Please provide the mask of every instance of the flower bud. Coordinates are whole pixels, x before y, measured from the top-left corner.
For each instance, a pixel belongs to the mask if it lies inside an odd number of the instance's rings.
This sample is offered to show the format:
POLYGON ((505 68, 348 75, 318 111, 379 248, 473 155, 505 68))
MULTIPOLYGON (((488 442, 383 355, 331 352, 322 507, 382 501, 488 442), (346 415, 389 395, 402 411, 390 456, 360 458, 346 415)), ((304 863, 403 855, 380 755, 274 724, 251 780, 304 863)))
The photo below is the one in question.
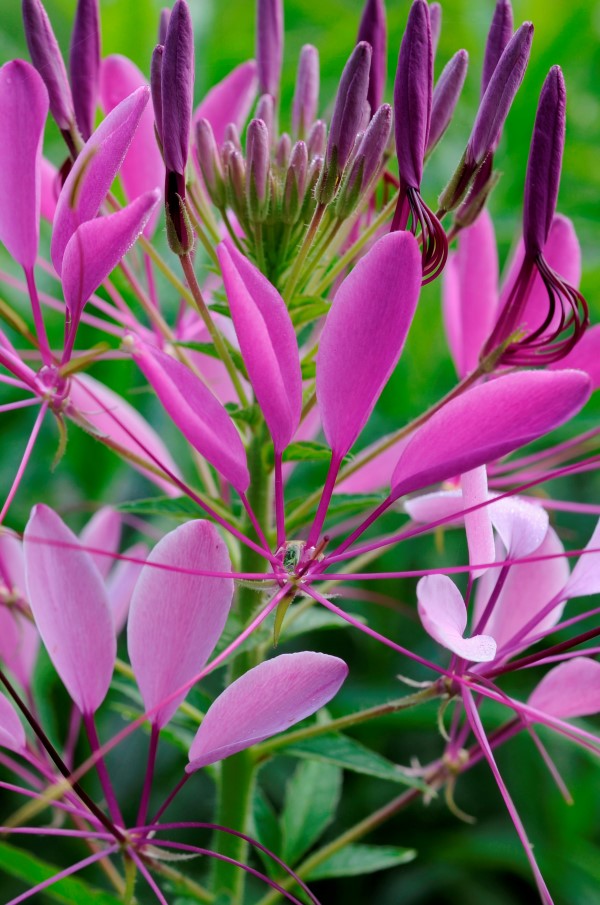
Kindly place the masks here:
POLYGON ((274 98, 278 96, 283 52, 283 9, 282 0, 258 0, 257 7, 256 55, 258 67, 259 91, 264 94, 269 94, 274 98))
POLYGON ((442 16, 442 8, 440 3, 436 2, 429 5, 430 22, 432 39, 432 46, 433 56, 435 57, 441 32, 442 16))
POLYGON ((69 65, 76 121, 82 136, 86 142, 93 131, 99 88, 100 60, 100 30, 98 0, 78 0, 71 41, 69 65))
POLYGON ((163 150, 166 170, 183 176, 185 172, 189 145, 194 74, 194 49, 192 24, 187 0, 177 0, 171 12, 164 48, 161 78, 162 124, 162 134, 163 150))
POLYGON ((49 97, 50 111, 61 131, 70 133, 75 123, 75 115, 73 101, 68 81, 65 65, 47 14, 40 0, 23 0, 22 10, 25 35, 32 62, 44 81, 49 97))
POLYGON ((394 88, 394 113, 396 148, 401 181, 408 187, 418 189, 421 184, 423 165, 430 125, 433 79, 433 61, 432 40, 428 6, 425 0, 414 0, 409 13, 406 29, 401 44, 394 88))
POLYGON ((301 51, 298 68, 292 111, 292 127, 293 135, 301 139, 305 138, 315 119, 317 111, 319 92, 319 57, 317 49, 311 45, 304 45, 301 51))
POLYGON ((539 99, 527 168, 524 199, 523 235, 526 253, 535 258, 541 253, 546 243, 554 215, 559 186, 565 137, 566 95, 564 80, 560 67, 553 66, 545 80, 539 99))
POLYGON ((272 137, 274 134, 274 104, 273 97, 268 94, 263 94, 259 99, 256 108, 255 118, 263 121, 266 126, 269 138, 269 144, 271 144, 272 137))
POLYGON ((282 170, 286 170, 289 160, 292 147, 291 139, 288 133, 282 133, 277 144, 275 155, 275 161, 278 168, 282 170))
POLYGON ((293 224, 299 217, 304 200, 306 190, 308 174, 308 156, 306 144, 302 141, 298 141, 291 152, 289 165, 286 176, 283 194, 283 222, 293 224))
POLYGON ((224 141, 232 144, 236 150, 241 151, 242 149, 241 142, 238 129, 235 123, 231 122, 225 126, 224 135, 224 141))
POLYGON ((367 99, 372 110, 377 110, 382 102, 385 87, 387 63, 387 40, 385 7, 384 0, 366 0, 359 28, 357 42, 365 41, 371 45, 372 53, 367 99))
POLYGON ((309 160, 317 156, 324 157, 327 140, 327 128, 324 120, 317 120, 313 125, 307 139, 307 147, 309 160))
POLYGON ((249 212, 251 220, 261 222, 267 214, 269 199, 269 176, 270 168, 269 135, 265 123, 259 119, 253 119, 248 126, 247 139, 246 188, 249 212))
POLYGON ((196 125, 196 144, 198 160, 206 188, 214 205, 219 209, 223 209, 225 205, 225 187, 221 162, 212 127, 209 121, 201 118, 196 125))
POLYGON ((166 38, 171 12, 170 8, 163 8, 160 13, 158 37, 158 43, 164 45, 166 38))
POLYGON ((459 50, 445 66, 435 86, 432 97, 431 121, 427 146, 427 154, 429 154, 441 139, 451 120, 465 80, 468 66, 468 54, 466 50, 459 50))
POLYGON ((346 218, 352 211, 378 171, 390 136, 392 120, 392 108, 388 105, 382 105, 376 113, 361 139, 351 164, 346 168, 336 200, 336 214, 341 219, 346 218))
POLYGON ((510 0, 498 0, 488 35, 485 52, 482 76, 481 95, 483 96, 504 50, 513 35, 513 15, 510 0))
POLYGON ((246 169, 243 155, 238 151, 234 149, 228 150, 227 161, 227 195, 229 203, 240 220, 247 223, 246 184, 246 169))
POLYGON ((164 47, 160 44, 154 47, 151 60, 151 71, 150 82, 151 94, 154 112, 156 133, 161 149, 163 144, 162 133, 162 88, 161 84, 162 70, 162 65, 164 53, 164 47))

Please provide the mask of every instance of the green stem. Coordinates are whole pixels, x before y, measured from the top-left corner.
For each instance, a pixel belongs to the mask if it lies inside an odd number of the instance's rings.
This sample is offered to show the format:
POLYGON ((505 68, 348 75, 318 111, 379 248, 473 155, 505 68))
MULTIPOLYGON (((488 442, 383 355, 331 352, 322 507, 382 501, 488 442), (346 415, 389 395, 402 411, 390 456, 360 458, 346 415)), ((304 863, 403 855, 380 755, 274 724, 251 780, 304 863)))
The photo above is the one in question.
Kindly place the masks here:
MULTIPOLYGON (((255 775, 255 761, 250 751, 243 751, 222 761, 216 823, 241 832, 248 832, 255 775)), ((247 499, 263 530, 268 529, 270 520, 269 476, 263 461, 262 452, 266 439, 264 428, 258 431, 248 449, 248 464, 251 480, 247 499)), ((216 861, 214 867, 214 890, 217 895, 224 894, 229 905, 239 905, 243 902, 246 873, 232 864, 222 861, 216 861)), ((244 840, 225 833, 217 833, 215 837, 215 851, 244 863, 247 856, 247 844, 244 840)), ((237 601, 237 611, 245 625, 251 620, 261 602, 261 596, 249 588, 239 587, 237 601)), ((240 653, 231 664, 228 681, 232 682, 258 663, 257 650, 240 653)), ((247 572, 265 571, 265 560, 256 551, 245 547, 241 554, 241 570, 247 572)), ((244 530, 252 538, 258 540, 248 520, 244 530)))
POLYGON ((315 210, 313 216, 306 233, 301 247, 299 250, 285 287, 283 294, 285 301, 289 303, 292 297, 302 270, 304 263, 309 252, 327 205, 319 204, 315 210))
POLYGON ((123 892, 122 899, 124 905, 131 905, 134 901, 135 886, 137 875, 137 867, 134 861, 125 854, 124 863, 126 884, 123 892))

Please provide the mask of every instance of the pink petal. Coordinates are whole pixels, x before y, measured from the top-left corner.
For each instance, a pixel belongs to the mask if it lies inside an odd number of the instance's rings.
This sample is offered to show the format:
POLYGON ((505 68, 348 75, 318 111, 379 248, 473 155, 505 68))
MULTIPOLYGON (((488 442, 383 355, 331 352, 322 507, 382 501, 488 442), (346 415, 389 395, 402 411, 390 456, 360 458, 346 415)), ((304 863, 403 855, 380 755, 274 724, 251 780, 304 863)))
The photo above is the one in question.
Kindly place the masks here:
POLYGON ((572 369, 584 371, 590 378, 593 390, 600 388, 600 323, 588 329, 572 350, 561 360, 553 363, 549 366, 551 370, 572 369))
POLYGON ((538 549, 546 536, 549 523, 548 514, 540 503, 530 502, 517 495, 496 500, 489 508, 493 524, 501 538, 506 551, 507 558, 514 559, 528 556, 538 549))
POLYGON ((314 652, 302 652, 277 656, 264 662, 250 670, 234 682, 216 699, 207 712, 190 749, 187 772, 192 772, 247 748, 286 729, 315 712, 333 698, 343 683, 348 673, 348 665, 336 657, 314 652))
POLYGON ((578 657, 562 663, 548 672, 536 687, 528 700, 530 706, 547 714, 559 718, 573 718, 591 715, 600 712, 600 663, 587 657, 578 657))
MULTIPOLYGON (((135 456, 149 462, 156 467, 163 467, 179 478, 180 473, 170 454, 159 436, 143 417, 127 402, 107 387, 87 374, 78 374, 71 382, 69 394, 71 409, 69 413, 73 418, 82 415, 98 434, 116 444, 135 456)), ((170 496, 179 496, 180 490, 169 481, 144 468, 141 464, 132 463, 132 467, 136 468, 161 488, 164 493, 170 496)))
POLYGON ((0 240, 6 247, 11 255, 26 269, 32 268, 35 262, 38 248, 41 195, 41 156, 43 133, 48 111, 48 94, 43 81, 33 66, 21 60, 13 60, 0 68, 0 189, 0 240))
POLYGON ((124 209, 110 215, 96 218, 83 223, 74 232, 66 245, 62 259, 62 280, 65 303, 70 313, 74 330, 78 323, 84 306, 91 296, 127 253, 143 229, 160 198, 160 191, 154 190, 138 198, 124 209))
POLYGON ((202 118, 207 119, 211 124, 216 141, 219 146, 225 139, 225 129, 228 123, 233 122, 240 133, 249 114, 256 95, 258 83, 257 78, 257 68, 254 60, 250 60, 236 67, 219 83, 209 91, 194 113, 193 118, 194 125, 202 118))
MULTIPOLYGON (((600 593, 600 552, 585 552, 578 560, 565 586, 565 597, 569 599, 600 593)), ((585 550, 600 551, 600 520, 599 520, 585 550)))
MULTIPOLYGON (((34 623, 17 612, 10 609, 6 606, 0 606, 0 660, 26 690, 30 687, 34 668, 39 648, 40 640, 38 632, 34 623)), ((23 596, 26 590, 23 586, 23 596)))
MULTIPOLYGON (((467 512, 464 517, 469 554, 469 560, 471 564, 478 564, 492 563, 495 558, 495 548, 490 509, 490 505, 485 505, 472 512, 467 512)), ((461 475, 461 485, 464 508, 467 509, 487 501, 489 497, 488 491, 486 467, 483 465, 461 475)), ((479 569, 471 572, 472 578, 479 578, 487 570, 479 569)))
POLYGON ((239 434, 227 412, 206 386, 185 366, 164 353, 135 339, 132 349, 133 356, 140 369, 154 389, 168 414, 191 444, 242 494, 248 488, 249 480, 245 450, 239 434))
POLYGON ((448 339, 459 377, 464 377, 477 366, 480 352, 494 324, 498 303, 498 259, 493 224, 488 212, 484 210, 473 225, 460 232, 457 252, 452 256, 450 270, 446 269, 443 282, 444 317, 448 339))
POLYGON ((457 524, 463 521, 462 513, 465 508, 461 490, 453 490, 447 491, 443 490, 425 494, 405 500, 403 505, 405 510, 413 521, 423 523, 436 522, 443 519, 448 519, 447 525, 457 524), (451 518, 457 516, 456 520, 451 518))
POLYGON ((362 430, 381 392, 397 363, 414 314, 420 290, 421 272, 420 253, 417 243, 409 233, 398 231, 382 237, 359 262, 337 291, 322 333, 317 360, 316 390, 325 436, 335 456, 341 458, 346 454, 362 430))
POLYGON ((41 216, 46 220, 52 224, 56 209, 59 187, 59 176, 57 168, 49 161, 42 156, 41 167, 41 216))
POLYGON ((424 628, 432 638, 455 654, 472 662, 487 662, 494 659, 496 651, 496 640, 488 635, 477 635, 467 639, 463 638, 467 622, 467 613, 464 601, 458 589, 448 577, 443 575, 431 575, 420 579, 417 588, 419 615, 424 628))
MULTIPOLYGON (((336 485, 336 490, 341 493, 370 493, 389 486, 392 474, 401 452, 409 441, 409 437, 404 437, 363 465, 359 469, 336 485)), ((372 445, 362 450, 360 455, 370 453, 372 445)))
MULTIPOLYGON (((130 659, 146 710, 152 710, 201 670, 218 641, 226 622, 233 594, 233 581, 229 578, 208 578, 193 572, 207 570, 227 573, 232 570, 227 548, 213 525, 206 521, 198 520, 185 523, 165 536, 152 550, 136 584, 131 602, 128 624, 128 647, 130 659), (151 567, 157 563, 169 566, 168 570, 151 567)), ((185 692, 152 714, 151 719, 160 729, 168 722, 186 696, 185 692)))
MULTIPOLYGON (((500 649, 506 645, 563 589, 568 576, 568 565, 566 559, 558 554, 564 553, 564 547, 553 529, 549 527, 543 542, 535 551, 535 557, 551 556, 555 558, 511 566, 502 589, 499 594, 490 617, 485 624, 485 631, 492 634, 500 649)), ((480 619, 495 587, 499 572, 495 569, 487 572, 480 580, 475 598, 474 615, 474 625, 480 619)), ((515 652, 528 646, 528 639, 557 623, 564 608, 564 602, 557 605, 530 630, 523 637, 515 648, 515 652)), ((503 552, 500 548, 496 556, 500 563, 503 558, 503 552)))
POLYGON ((113 109, 91 136, 78 156, 59 196, 55 216, 51 247, 51 256, 56 271, 61 275, 63 258, 67 244, 79 226, 96 216, 122 163, 149 98, 149 89, 144 87, 138 89, 113 109))
POLYGON ((147 557, 148 551, 145 544, 138 543, 127 550, 123 556, 142 561, 140 562, 130 562, 127 558, 119 560, 106 581, 109 603, 114 623, 116 635, 120 634, 126 623, 132 594, 143 566, 143 562, 147 557))
POLYGON ((0 746, 14 751, 18 753, 23 751, 26 747, 26 738, 24 730, 18 715, 12 703, 2 694, 0 694, 0 746))
POLYGON ((90 551, 90 555, 103 578, 107 576, 114 562, 112 554, 116 554, 118 550, 121 536, 121 514, 108 505, 98 510, 88 522, 80 533, 80 541, 83 548, 90 548, 105 551, 107 555, 96 554, 90 551))
POLYGON ((4 584, 8 592, 23 597, 25 593, 25 576, 22 543, 17 536, 2 529, 0 533, 0 584, 4 584))
POLYGON ((29 602, 39 631, 52 662, 73 700, 84 714, 91 715, 102 703, 110 685, 116 656, 116 641, 105 589, 100 575, 90 556, 81 549, 78 539, 54 512, 44 505, 36 505, 33 510, 24 534, 24 545, 29 602))
POLYGON ((538 371, 524 371, 503 376, 472 388, 449 402, 416 431, 402 453, 392 476, 392 494, 393 499, 492 461, 546 433, 568 420, 584 405, 590 394, 589 378, 580 371, 543 372, 538 371))
POLYGON ((255 395, 273 439, 276 453, 281 453, 289 443, 299 425, 302 406, 302 384, 298 346, 294 329, 282 297, 262 273, 232 245, 221 243, 217 250, 227 296, 241 351, 255 395))
MULTIPOLYGON (((120 176, 126 196, 129 201, 148 191, 161 186, 164 181, 164 163, 156 140, 154 128, 154 116, 151 104, 147 104, 144 108, 136 131, 120 168, 120 176)), ((122 55, 112 55, 102 60, 100 74, 100 101, 105 114, 109 113, 138 88, 147 86, 147 81, 144 76, 131 60, 122 55)), ((144 233, 148 238, 153 234, 159 212, 157 207, 150 217, 144 229, 144 233)))

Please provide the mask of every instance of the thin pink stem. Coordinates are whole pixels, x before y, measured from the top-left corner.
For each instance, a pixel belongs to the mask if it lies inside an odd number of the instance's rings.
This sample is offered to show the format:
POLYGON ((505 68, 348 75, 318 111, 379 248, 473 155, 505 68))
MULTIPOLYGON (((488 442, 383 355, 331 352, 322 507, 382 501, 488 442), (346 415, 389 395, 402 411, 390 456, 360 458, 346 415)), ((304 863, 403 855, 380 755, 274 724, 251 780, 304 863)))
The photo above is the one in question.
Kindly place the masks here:
POLYGON ((63 870, 33 887, 24 893, 10 900, 6 905, 15 905, 28 899, 39 892, 43 892, 47 888, 65 878, 104 858, 116 853, 119 847, 115 845, 103 851, 97 852, 63 870))
POLYGON ((92 714, 83 714, 83 721, 93 754, 99 754, 95 765, 109 810, 113 822, 119 826, 124 827, 125 825, 110 779, 103 756, 100 752, 100 744, 93 716, 92 714))
POLYGON ((39 398, 35 397, 29 399, 21 400, 6 404, 0 405, 0 413, 4 413, 9 411, 18 410, 40 404, 39 398))
MULTIPOLYGON (((159 826, 158 821, 162 815, 193 774, 189 773, 185 773, 165 800, 151 820, 150 826, 159 826)), ((138 822, 138 829, 139 827, 139 820, 138 822)))
POLYGON ((334 489, 341 462, 341 458, 333 453, 332 456, 322 494, 312 526, 310 529, 306 544, 307 549, 313 547, 318 539, 324 522, 334 489))
POLYGON ((285 519, 284 496, 282 453, 275 453, 274 472, 275 508, 275 514, 277 538, 277 550, 284 544, 286 538, 285 533, 285 519))
POLYGON ((151 728, 148 756, 147 767, 136 824, 141 825, 146 821, 150 796, 154 774, 155 764, 160 731, 159 727, 153 722, 151 728))
POLYGON ((161 905, 169 905, 168 900, 165 898, 157 884, 142 860, 132 848, 128 852, 128 856, 132 859, 145 879, 149 887, 153 891, 161 905))
POLYGON ((41 406, 28 441, 20 464, 10 490, 0 514, 0 524, 2 523, 7 512, 17 491, 25 471, 49 404, 45 401, 41 406))
POLYGON ((265 552, 270 556, 270 550, 268 542, 247 497, 245 493, 240 493, 239 495, 243 504, 244 508, 257 535, 263 547, 263 553, 265 552))
POLYGON ((35 328, 39 344, 41 354, 44 364, 48 365, 52 365, 52 356, 41 311, 40 301, 38 296, 33 267, 24 268, 24 270, 28 291, 31 302, 35 328))

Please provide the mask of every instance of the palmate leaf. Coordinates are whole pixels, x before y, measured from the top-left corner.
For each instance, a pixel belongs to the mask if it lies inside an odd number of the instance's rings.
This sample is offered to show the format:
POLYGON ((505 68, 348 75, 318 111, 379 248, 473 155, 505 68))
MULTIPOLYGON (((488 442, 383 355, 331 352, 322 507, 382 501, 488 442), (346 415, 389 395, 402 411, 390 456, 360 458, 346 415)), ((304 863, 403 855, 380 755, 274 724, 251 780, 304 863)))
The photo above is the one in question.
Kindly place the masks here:
POLYGON ((295 742, 288 747, 278 749, 278 753, 335 765, 350 771, 425 790, 425 786, 420 780, 405 773, 395 764, 350 737, 340 734, 332 734, 295 742))
MULTIPOLYGON (((51 864, 31 854, 5 842, 0 842, 0 870, 9 875, 22 881, 30 888, 60 872, 62 868, 51 864)), ((120 905, 122 898, 116 898, 110 894, 88 884, 77 877, 70 877, 62 880, 44 890, 44 896, 63 905, 88 905, 92 903, 96 905, 120 905)))
MULTIPOLYGON (((349 518, 354 515, 367 514, 385 499, 385 494, 338 494, 333 495, 328 508, 327 517, 328 523, 341 518, 349 518)), ((316 511, 316 503, 311 511, 299 519, 289 518, 289 523, 285 521, 289 531, 312 520, 316 511)), ((292 516, 294 511, 303 500, 298 497, 286 503, 286 517, 292 516)))
POLYGON ((392 846, 382 846, 359 844, 353 844, 347 846, 310 871, 307 877, 308 881, 364 875, 405 864, 413 860, 417 854, 414 849, 403 848, 392 846))
POLYGON ((282 817, 283 839, 283 860, 293 866, 307 850, 318 840, 334 818, 340 800, 343 773, 341 769, 335 765, 308 760, 299 765, 288 784, 282 817))
MULTIPOLYGON (((206 512, 190 498, 186 496, 176 497, 159 496, 129 501, 118 504, 115 508, 122 512, 147 517, 154 516, 169 517, 179 521, 187 521, 193 518, 211 518, 206 512)), ((234 517, 241 513, 241 506, 236 500, 231 507, 234 517)), ((219 502, 211 500, 211 504, 218 512, 219 502)), ((227 513, 230 520, 231 520, 231 513, 227 513)))

